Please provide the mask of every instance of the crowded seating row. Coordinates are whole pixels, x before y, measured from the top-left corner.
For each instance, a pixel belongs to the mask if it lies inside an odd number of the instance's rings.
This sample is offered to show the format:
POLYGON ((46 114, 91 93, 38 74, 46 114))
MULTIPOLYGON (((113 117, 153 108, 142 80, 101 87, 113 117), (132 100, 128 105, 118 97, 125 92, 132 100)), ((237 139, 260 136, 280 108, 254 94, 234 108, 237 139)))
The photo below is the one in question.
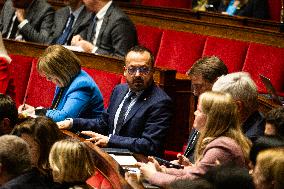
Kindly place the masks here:
MULTIPOLYGON (((196 0, 177 0, 173 1, 169 0, 141 0, 140 3, 142 5, 158 7, 164 7, 177 8, 190 9, 198 6, 198 4, 196 0)), ((267 7, 269 14, 269 16, 271 20, 280 21, 281 1, 282 0, 268 0, 267 3, 267 7)), ((208 7, 207 10, 213 11, 217 11, 216 8, 218 9, 220 6, 215 7, 216 5, 213 7, 208 7)), ((217 1, 212 1, 212 5, 216 4, 217 1)), ((255 4, 260 3, 260 4, 266 2, 264 1, 260 2, 256 2, 255 4)), ((129 2, 138 2, 135 0, 133 0, 129 2)), ((203 7, 204 11, 206 7, 203 7)), ((248 15, 251 16, 255 16, 253 15, 248 15)), ((210 2, 209 0, 208 5, 210 2)))
POLYGON ((139 43, 144 45, 150 49, 156 56, 155 66, 158 67, 177 70, 178 73, 185 74, 195 61, 201 57, 215 55, 222 59, 228 68, 229 72, 244 71, 250 73, 257 85, 259 93, 266 93, 265 87, 260 79, 259 74, 261 74, 269 78, 279 94, 283 95, 284 89, 284 81, 282 77, 284 73, 284 48, 280 48, 256 43, 240 41, 191 33, 171 30, 165 30, 154 27, 142 25, 136 25, 139 43))

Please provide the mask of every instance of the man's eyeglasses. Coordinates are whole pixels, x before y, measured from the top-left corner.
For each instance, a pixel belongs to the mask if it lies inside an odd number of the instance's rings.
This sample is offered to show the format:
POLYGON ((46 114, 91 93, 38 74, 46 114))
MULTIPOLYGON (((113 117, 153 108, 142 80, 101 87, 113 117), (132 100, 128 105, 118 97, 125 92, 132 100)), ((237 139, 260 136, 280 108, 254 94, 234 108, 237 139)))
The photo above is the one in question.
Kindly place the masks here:
POLYGON ((127 72, 131 75, 135 75, 138 70, 140 74, 145 75, 149 74, 151 70, 150 68, 146 67, 128 67, 130 68, 126 68, 127 72))

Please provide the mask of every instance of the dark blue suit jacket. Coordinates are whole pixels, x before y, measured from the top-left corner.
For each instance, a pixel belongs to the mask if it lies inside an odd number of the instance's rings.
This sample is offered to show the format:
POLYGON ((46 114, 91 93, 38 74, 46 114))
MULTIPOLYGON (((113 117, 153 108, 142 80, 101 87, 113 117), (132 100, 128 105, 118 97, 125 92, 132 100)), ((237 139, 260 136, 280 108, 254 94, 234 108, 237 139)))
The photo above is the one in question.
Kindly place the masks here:
MULTIPOLYGON (((172 102, 169 96, 161 89, 155 85, 152 85, 140 95, 127 116, 125 122, 120 131, 119 135, 111 135, 109 142, 108 147, 121 148, 126 148, 133 152, 148 155, 162 156, 164 149, 164 143, 167 131, 171 123, 172 113, 172 102)), ((119 84, 113 91, 108 109, 100 119, 73 119, 73 129, 78 130, 91 130, 106 135, 111 134, 114 128, 114 117, 119 106, 129 89, 127 84, 119 84)))

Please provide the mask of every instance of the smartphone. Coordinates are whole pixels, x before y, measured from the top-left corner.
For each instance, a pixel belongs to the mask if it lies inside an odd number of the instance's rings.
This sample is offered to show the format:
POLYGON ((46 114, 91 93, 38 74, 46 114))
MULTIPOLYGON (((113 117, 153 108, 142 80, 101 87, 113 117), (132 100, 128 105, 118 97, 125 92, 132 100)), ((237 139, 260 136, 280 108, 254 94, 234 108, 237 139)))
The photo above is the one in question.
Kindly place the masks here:
POLYGON ((159 163, 160 164, 165 166, 169 168, 183 169, 183 166, 176 164, 174 164, 164 159, 158 157, 154 157, 159 163))

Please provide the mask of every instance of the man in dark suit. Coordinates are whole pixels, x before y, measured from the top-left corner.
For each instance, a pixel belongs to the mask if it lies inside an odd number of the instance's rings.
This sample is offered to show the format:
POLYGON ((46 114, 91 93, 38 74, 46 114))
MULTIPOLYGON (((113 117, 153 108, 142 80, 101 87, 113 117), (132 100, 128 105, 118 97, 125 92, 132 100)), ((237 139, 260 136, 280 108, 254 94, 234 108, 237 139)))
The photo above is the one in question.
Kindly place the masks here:
POLYGON ((52 27, 53 21, 54 11, 52 7, 44 0, 7 0, 4 5, 1 12, 0 21, 0 30, 2 33, 4 38, 14 39, 21 40, 29 41, 33 42, 46 43, 52 27))
POLYGON ((92 16, 92 13, 88 11, 84 5, 83 4, 82 0, 64 0, 64 3, 66 6, 60 9, 55 12, 53 28, 52 29, 52 34, 50 38, 50 42, 49 43, 53 44, 70 45, 73 36, 78 34, 83 30, 90 24, 92 16))
POLYGON ((85 52, 90 52, 100 54, 110 55, 115 56, 124 57, 127 51, 132 47, 137 44, 137 35, 135 27, 131 20, 126 16, 120 8, 115 5, 112 1, 108 0, 83 0, 87 8, 96 14, 93 18, 92 23, 82 32, 80 34, 73 37, 71 44, 76 46, 80 46, 85 52))
POLYGON ((164 149, 164 142, 168 128, 171 122, 172 112, 172 102, 169 96, 161 89, 154 84, 153 77, 153 68, 154 60, 152 55, 145 47, 135 46, 126 54, 126 65, 124 74, 128 84, 121 84, 115 87, 113 91, 108 109, 100 119, 73 119, 73 125, 71 120, 67 120, 57 123, 61 129, 71 128, 77 130, 93 130, 91 131, 83 131, 82 133, 91 137, 89 140, 94 141, 96 145, 103 147, 126 148, 133 152, 148 155, 162 156, 164 149))
MULTIPOLYGON (((214 83, 218 78, 219 77, 228 73, 228 70, 226 66, 223 61, 219 58, 215 56, 209 56, 207 57, 205 56, 196 61, 193 65, 188 71, 187 74, 190 76, 191 80, 192 88, 194 96, 197 97, 206 91, 211 91, 212 87, 214 83)), ((198 131, 193 128, 192 129, 189 138, 187 146, 184 152, 184 155, 178 154, 177 157, 178 159, 173 161, 173 163, 177 163, 185 166, 194 163, 194 155, 195 147, 197 143, 199 136, 200 135, 198 131)))

